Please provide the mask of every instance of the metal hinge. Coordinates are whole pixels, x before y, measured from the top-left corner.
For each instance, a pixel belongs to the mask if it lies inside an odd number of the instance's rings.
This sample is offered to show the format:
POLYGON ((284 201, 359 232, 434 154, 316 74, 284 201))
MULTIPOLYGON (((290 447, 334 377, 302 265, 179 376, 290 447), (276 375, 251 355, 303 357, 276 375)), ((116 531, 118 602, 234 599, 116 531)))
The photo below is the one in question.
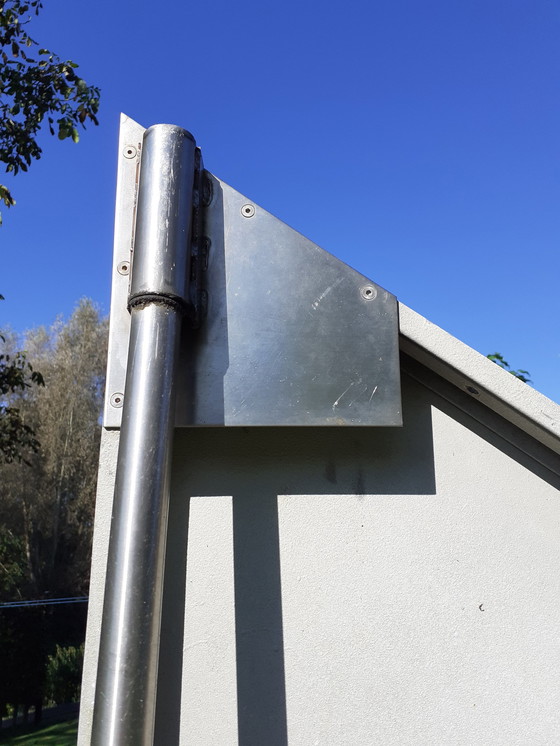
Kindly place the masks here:
POLYGON ((212 195, 212 185, 204 168, 200 148, 197 148, 195 154, 195 168, 193 198, 193 214, 191 244, 190 287, 191 312, 189 316, 189 321, 192 328, 199 328, 207 314, 207 302, 208 296, 205 284, 209 253, 211 245, 210 239, 205 233, 205 208, 209 205, 212 195))

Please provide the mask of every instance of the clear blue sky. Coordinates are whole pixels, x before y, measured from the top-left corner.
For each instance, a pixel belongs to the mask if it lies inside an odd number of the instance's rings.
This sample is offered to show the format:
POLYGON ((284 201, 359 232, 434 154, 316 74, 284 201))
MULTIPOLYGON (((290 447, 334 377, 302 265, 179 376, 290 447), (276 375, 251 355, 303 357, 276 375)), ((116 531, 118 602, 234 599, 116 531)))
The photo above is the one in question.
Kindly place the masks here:
POLYGON ((78 145, 44 137, 44 158, 10 182, 18 205, 5 214, 0 234, 2 257, 0 323, 19 330, 52 322, 58 314, 68 315, 79 297, 90 296, 108 313, 118 121, 121 110, 145 126, 160 122, 179 124, 194 133, 209 170, 393 293, 405 303, 484 354, 499 350, 512 365, 530 370, 536 389, 560 401, 560 258, 560 6, 556 0, 378 0, 341 3, 286 0, 282 2, 136 2, 108 1, 65 3, 46 0, 44 11, 28 30, 41 45, 79 63, 81 76, 102 88, 100 127, 87 129, 78 145))

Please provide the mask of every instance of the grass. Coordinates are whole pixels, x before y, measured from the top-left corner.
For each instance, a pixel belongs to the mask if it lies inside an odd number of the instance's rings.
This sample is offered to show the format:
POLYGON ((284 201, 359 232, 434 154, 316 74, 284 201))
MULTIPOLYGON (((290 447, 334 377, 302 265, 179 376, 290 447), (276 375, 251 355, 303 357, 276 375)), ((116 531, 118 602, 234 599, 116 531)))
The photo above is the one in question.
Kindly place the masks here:
POLYGON ((5 746, 76 746, 77 741, 78 719, 44 726, 31 726, 24 729, 19 727, 17 732, 5 738, 0 731, 0 743, 5 746))

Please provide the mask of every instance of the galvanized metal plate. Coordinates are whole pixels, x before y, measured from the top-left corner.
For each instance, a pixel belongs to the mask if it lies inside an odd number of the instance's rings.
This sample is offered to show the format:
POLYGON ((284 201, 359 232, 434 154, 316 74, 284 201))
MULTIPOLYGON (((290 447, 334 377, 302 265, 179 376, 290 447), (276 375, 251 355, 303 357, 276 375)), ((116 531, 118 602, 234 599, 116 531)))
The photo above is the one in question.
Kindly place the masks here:
MULTIPOLYGON (((200 330, 185 330, 182 343, 176 422, 177 426, 264 425, 402 425, 398 341, 398 309, 395 297, 324 250, 218 179, 209 175, 214 195, 206 210, 204 231, 210 240, 206 288, 208 295, 208 315, 200 330)), ((129 277, 134 241, 137 193, 144 128, 123 115, 120 129, 109 350, 104 426, 120 427, 126 372, 130 318, 127 308, 129 277)))
POLYGON ((398 339, 398 309, 395 297, 306 238, 215 177, 209 176, 213 189, 212 203, 207 207, 205 233, 211 240, 207 275, 208 315, 200 329, 185 331, 180 362, 177 425, 355 425, 402 426, 398 339))
POLYGON ((126 115, 121 114, 119 141, 115 213, 110 324, 105 403, 103 420, 105 427, 120 427, 124 395, 130 326, 130 316, 127 309, 127 305, 134 238, 136 209, 144 128, 126 115))

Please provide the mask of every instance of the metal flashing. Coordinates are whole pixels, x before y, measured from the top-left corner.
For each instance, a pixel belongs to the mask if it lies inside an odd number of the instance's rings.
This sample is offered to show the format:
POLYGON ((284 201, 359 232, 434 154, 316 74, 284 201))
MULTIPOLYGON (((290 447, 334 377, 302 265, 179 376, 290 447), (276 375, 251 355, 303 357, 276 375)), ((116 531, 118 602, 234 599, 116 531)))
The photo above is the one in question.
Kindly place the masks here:
POLYGON ((527 384, 517 379, 484 356, 403 304, 399 302, 400 338, 401 350, 513 424, 555 452, 560 454, 560 406, 527 384))

